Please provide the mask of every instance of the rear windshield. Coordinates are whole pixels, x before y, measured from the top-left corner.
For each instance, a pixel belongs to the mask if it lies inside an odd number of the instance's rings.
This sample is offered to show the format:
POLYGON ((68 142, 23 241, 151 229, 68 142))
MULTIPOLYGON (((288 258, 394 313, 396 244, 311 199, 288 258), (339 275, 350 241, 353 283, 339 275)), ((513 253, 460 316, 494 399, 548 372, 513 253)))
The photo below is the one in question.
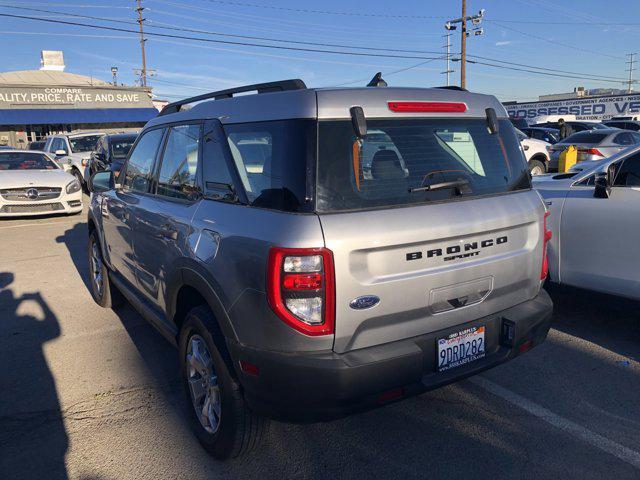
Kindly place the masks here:
POLYGON ((588 130, 586 131, 578 132, 567 137, 560 143, 567 144, 573 143, 588 144, 595 144, 599 143, 607 137, 610 133, 596 133, 592 130, 588 130))
POLYGON ((502 193, 531 187, 528 169, 514 129, 508 120, 501 120, 498 134, 490 134, 485 119, 392 119, 373 120, 367 119, 368 136, 358 141, 349 120, 319 122, 316 210, 326 212, 400 206, 502 193))

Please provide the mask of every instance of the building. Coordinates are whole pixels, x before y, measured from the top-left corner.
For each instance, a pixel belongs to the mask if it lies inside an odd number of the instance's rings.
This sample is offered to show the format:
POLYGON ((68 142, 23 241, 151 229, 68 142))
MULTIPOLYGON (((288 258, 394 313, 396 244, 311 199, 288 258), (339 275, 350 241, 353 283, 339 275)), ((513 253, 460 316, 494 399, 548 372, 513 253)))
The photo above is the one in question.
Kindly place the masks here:
POLYGON ((149 120, 157 115, 158 111, 153 105, 149 89, 138 87, 114 85, 92 77, 64 72, 64 63, 61 52, 42 52, 42 69, 0 73, 0 145, 7 145, 18 148, 26 148, 29 142, 38 140, 50 134, 90 131, 115 132, 139 129, 149 120))

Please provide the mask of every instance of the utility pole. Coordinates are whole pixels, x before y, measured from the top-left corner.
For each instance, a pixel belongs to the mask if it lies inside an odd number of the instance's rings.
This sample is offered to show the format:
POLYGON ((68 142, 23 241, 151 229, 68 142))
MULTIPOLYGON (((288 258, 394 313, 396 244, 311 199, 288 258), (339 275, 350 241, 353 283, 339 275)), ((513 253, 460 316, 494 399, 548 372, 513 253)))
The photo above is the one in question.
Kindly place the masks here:
POLYGON ((632 87, 635 82, 633 79, 633 71, 635 70, 634 65, 634 56, 638 53, 630 53, 626 55, 631 58, 630 59, 630 60, 626 62, 629 66, 629 78, 628 82, 626 82, 628 86, 627 90, 628 94, 632 92, 632 87))
POLYGON ((147 70, 146 66, 145 43, 146 41, 144 37, 143 23, 145 20, 142 15, 144 8, 142 5, 142 0, 137 0, 137 5, 136 12, 138 13, 138 17, 137 21, 139 25, 140 37, 140 41, 142 60, 142 67, 140 71, 140 82, 142 87, 147 87, 147 70))
POLYGON ((461 59, 460 80, 460 84, 461 88, 466 88, 466 45, 467 29, 466 6, 466 0, 462 0, 461 28, 461 59))
POLYGON ((451 45, 450 42, 451 32, 442 36, 446 39, 446 44, 442 47, 446 49, 446 70, 441 74, 446 74, 446 85, 449 86, 450 84, 450 74, 454 72, 454 70, 450 69, 450 49, 451 45))
POLYGON ((462 17, 448 21, 445 25, 445 29, 449 30, 449 31, 458 29, 455 24, 461 24, 461 51, 460 86, 462 88, 466 88, 466 65, 467 61, 466 44, 466 40, 470 33, 467 27, 467 22, 471 21, 474 26, 472 30, 475 37, 483 34, 483 29, 479 26, 485 13, 485 9, 481 9, 478 14, 469 16, 466 13, 466 0, 462 0, 462 17))

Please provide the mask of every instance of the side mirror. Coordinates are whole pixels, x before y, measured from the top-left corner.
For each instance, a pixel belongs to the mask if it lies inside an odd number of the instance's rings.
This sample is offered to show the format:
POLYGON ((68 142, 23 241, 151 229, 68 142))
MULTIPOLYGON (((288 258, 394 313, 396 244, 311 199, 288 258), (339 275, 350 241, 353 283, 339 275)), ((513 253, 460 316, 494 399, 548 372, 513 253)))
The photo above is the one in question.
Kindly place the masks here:
POLYGON ((67 152, 65 150, 59 149, 54 152, 55 156, 58 157, 67 155, 67 152))
POLYGON ((594 181, 595 185, 594 196, 596 198, 609 198, 611 191, 611 187, 614 183, 616 170, 616 164, 614 163, 608 166, 606 172, 597 174, 594 181))
POLYGON ((100 171, 92 175, 88 183, 88 188, 90 192, 101 193, 115 188, 115 182, 113 174, 111 171, 100 171))

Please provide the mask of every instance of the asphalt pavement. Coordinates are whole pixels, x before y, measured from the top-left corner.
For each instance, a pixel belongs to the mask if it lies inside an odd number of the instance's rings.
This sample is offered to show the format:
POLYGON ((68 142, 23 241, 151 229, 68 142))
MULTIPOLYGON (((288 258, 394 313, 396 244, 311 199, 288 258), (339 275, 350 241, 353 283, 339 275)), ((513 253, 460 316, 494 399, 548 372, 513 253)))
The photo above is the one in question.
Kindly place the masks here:
POLYGON ((568 289, 550 289, 556 306, 553 328, 546 343, 517 359, 471 379, 379 409, 332 422, 309 425, 273 424, 263 448, 247 457, 221 464, 209 456, 192 436, 182 411, 186 408, 178 381, 176 351, 128 305, 114 312, 94 305, 87 287, 86 214, 74 216, 0 221, 0 479, 213 479, 362 478, 621 479, 640 479, 640 303, 568 289))

